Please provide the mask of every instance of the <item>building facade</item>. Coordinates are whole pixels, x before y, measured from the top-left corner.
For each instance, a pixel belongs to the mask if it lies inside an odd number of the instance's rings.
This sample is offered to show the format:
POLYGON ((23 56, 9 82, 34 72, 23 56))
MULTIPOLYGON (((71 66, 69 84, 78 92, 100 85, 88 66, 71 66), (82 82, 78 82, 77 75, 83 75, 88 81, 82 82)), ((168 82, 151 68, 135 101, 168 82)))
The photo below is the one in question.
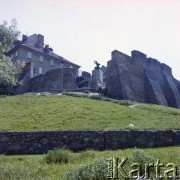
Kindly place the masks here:
POLYGON ((76 70, 76 75, 78 75, 78 73, 80 66, 54 53, 52 48, 50 48, 48 44, 44 46, 44 36, 40 34, 34 34, 30 36, 29 37, 25 35, 22 36, 22 40, 18 40, 14 42, 12 49, 6 53, 7 55, 11 57, 13 61, 19 60, 23 61, 27 64, 31 63, 30 64, 30 75, 29 73, 30 78, 32 78, 38 75, 43 74, 53 69, 64 68, 75 68, 76 70))
POLYGON ((19 81, 24 83, 16 89, 15 93, 18 94, 34 91, 40 91, 44 89, 48 89, 49 90, 53 89, 60 90, 66 89, 68 90, 77 89, 75 82, 78 75, 80 66, 54 53, 52 48, 48 45, 44 45, 44 36, 40 34, 34 34, 28 37, 28 36, 23 35, 21 40, 16 40, 13 45, 12 49, 11 49, 5 54, 13 59, 11 61, 18 61, 16 60, 24 61, 26 65, 23 69, 22 73, 19 76, 19 81))

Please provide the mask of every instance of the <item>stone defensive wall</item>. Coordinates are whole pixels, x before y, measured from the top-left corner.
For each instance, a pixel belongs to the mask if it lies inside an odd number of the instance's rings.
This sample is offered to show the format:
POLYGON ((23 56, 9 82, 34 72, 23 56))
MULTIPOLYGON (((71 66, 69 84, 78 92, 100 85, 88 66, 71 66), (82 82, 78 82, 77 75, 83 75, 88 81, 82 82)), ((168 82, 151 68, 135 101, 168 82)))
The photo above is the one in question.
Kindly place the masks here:
POLYGON ((140 148, 150 148, 168 146, 180 146, 180 130, 163 130, 159 131, 155 130, 118 130, 116 131, 49 131, 27 132, 0 132, 0 154, 5 154, 9 155, 18 154, 42 154, 46 153, 50 150, 58 149, 63 147, 68 148, 74 151, 79 151, 87 149, 101 150, 112 149, 120 149, 137 147, 140 148))
POLYGON ((31 91, 39 91, 43 89, 49 90, 53 89, 60 90, 62 89, 62 82, 63 84, 63 88, 64 90, 69 89, 77 89, 76 85, 75 84, 75 78, 77 73, 75 68, 63 68, 63 71, 62 68, 57 68, 59 69, 54 69, 49 71, 44 74, 39 75, 33 78, 32 79, 32 87, 31 91), (63 75, 63 79, 62 77, 63 75))
POLYGON ((152 58, 147 58, 146 54, 140 52, 135 50, 131 52, 131 56, 129 56, 116 50, 114 50, 111 55, 112 55, 112 59, 107 63, 106 82, 106 86, 108 90, 108 96, 112 98, 119 99, 135 101, 142 103, 149 103, 162 105, 176 108, 180 108, 180 82, 173 77, 171 68, 167 64, 161 63, 157 60, 152 58))
POLYGON ((37 92, 42 90, 55 91, 62 91, 62 84, 64 90, 72 90, 77 89, 75 78, 77 74, 77 69, 75 68, 66 68, 64 67, 62 71, 62 68, 53 69, 49 71, 44 74, 40 74, 32 78, 29 77, 30 71, 30 64, 27 64, 23 70, 23 71, 19 79, 23 81, 23 84, 16 89, 16 93, 14 94, 21 94, 27 92, 37 92))

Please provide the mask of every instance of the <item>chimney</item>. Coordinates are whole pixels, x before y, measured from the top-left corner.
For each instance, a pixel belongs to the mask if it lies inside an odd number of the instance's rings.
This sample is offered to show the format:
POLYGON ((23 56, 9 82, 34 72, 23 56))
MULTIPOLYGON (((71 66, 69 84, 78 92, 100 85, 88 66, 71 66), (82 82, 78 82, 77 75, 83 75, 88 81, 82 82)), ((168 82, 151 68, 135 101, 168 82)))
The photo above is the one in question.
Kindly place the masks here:
POLYGON ((22 42, 26 41, 27 40, 27 36, 23 34, 22 37, 22 42))
POLYGON ((53 53, 53 49, 51 48, 49 48, 48 53, 50 55, 54 54, 53 53))
POLYGON ((49 47, 48 43, 46 46, 45 44, 44 51, 44 52, 50 55, 54 54, 53 53, 53 49, 49 47))
POLYGON ((49 50, 49 45, 48 44, 46 45, 45 46, 46 51, 48 48, 49 50))
POLYGON ((44 44, 44 36, 40 34, 38 34, 38 35, 37 39, 38 37, 36 47, 41 48, 43 48, 44 44))

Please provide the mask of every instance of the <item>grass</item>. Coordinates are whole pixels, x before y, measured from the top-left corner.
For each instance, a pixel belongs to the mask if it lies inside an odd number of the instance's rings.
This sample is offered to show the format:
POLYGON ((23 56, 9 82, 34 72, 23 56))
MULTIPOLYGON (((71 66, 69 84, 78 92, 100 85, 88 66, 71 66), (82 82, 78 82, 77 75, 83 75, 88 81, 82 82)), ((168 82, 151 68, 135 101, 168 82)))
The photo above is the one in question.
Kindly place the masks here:
POLYGON ((127 129, 130 127, 129 124, 133 124, 132 129, 155 129, 159 130, 170 129, 180 129, 180 111, 177 109, 156 105, 148 104, 143 104, 131 102, 123 101, 113 100, 106 98, 99 98, 99 100, 95 97, 92 99, 84 95, 85 98, 68 96, 64 95, 60 96, 56 95, 42 95, 38 96, 31 94, 27 94, 16 96, 12 96, 0 98, 0 131, 16 131, 61 130, 114 130, 127 129), (127 106, 132 104, 136 105, 132 108, 127 106))
MULTIPOLYGON (((66 173, 71 171, 72 169, 77 168, 81 165, 93 162, 103 158, 106 160, 111 157, 117 157, 121 159, 126 157, 130 159, 128 159, 128 167, 133 162, 132 157, 135 150, 133 149, 125 149, 127 150, 105 151, 95 151, 89 150, 78 153, 69 152, 70 157, 71 157, 69 161, 64 163, 65 164, 59 163, 47 163, 46 160, 47 155, 25 156, 8 156, 0 155, 0 180, 11 179, 15 180, 18 179, 28 179, 26 180, 35 179, 62 180, 65 174, 66 173)), ((149 157, 153 157, 155 162, 157 162, 157 159, 160 159, 160 162, 165 164, 169 163, 173 163, 179 166, 180 158, 179 150, 180 152, 180 147, 165 147, 167 148, 144 149, 144 153, 149 157)))
MULTIPOLYGON (((4 97, 0 98, 0 131, 16 131, 61 130, 107 130, 130 129, 155 129, 159 130, 168 129, 180 129, 180 111, 177 109, 161 106, 149 104, 142 104, 129 101, 115 100, 98 96, 93 96, 68 94, 60 96, 54 95, 43 95, 37 96, 31 93, 18 96, 4 97)), ((180 158, 180 147, 163 147, 165 148, 144 149, 146 156, 132 158, 135 150, 133 149, 119 150, 113 151, 107 150, 102 152, 98 151, 89 150, 77 153, 59 150, 56 152, 50 152, 46 155, 10 156, 0 155, 0 179, 4 180, 8 179, 19 180, 19 179, 34 180, 39 179, 62 180, 68 173, 71 179, 76 179, 74 173, 81 170, 83 174, 92 172, 83 172, 87 169, 80 169, 84 163, 90 171, 89 165, 103 158, 106 160, 110 157, 119 157, 120 159, 128 157, 128 166, 130 166, 134 159, 147 161, 150 156, 155 160, 159 159, 163 164, 174 163, 179 166, 180 158)), ((99 165, 98 168, 102 169, 99 165)))

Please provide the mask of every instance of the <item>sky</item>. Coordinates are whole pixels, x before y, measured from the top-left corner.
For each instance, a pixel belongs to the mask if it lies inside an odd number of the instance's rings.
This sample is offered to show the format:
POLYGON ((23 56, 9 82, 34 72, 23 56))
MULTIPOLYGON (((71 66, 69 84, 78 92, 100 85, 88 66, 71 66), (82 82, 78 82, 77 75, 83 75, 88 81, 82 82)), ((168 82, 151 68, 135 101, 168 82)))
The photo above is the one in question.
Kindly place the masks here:
POLYGON ((81 70, 92 72, 95 66, 94 61, 95 59, 102 65, 107 66, 107 61, 111 60, 111 52, 116 49, 130 56, 132 50, 138 50, 144 53, 149 57, 155 58, 162 63, 165 63, 171 67, 173 74, 176 79, 180 80, 180 0, 0 0, 0 24, 2 24, 3 20, 7 20, 9 24, 12 18, 16 18, 18 24, 18 28, 22 34, 28 35, 37 34, 41 34, 45 36, 45 43, 50 45, 57 54, 81 66, 81 70))

